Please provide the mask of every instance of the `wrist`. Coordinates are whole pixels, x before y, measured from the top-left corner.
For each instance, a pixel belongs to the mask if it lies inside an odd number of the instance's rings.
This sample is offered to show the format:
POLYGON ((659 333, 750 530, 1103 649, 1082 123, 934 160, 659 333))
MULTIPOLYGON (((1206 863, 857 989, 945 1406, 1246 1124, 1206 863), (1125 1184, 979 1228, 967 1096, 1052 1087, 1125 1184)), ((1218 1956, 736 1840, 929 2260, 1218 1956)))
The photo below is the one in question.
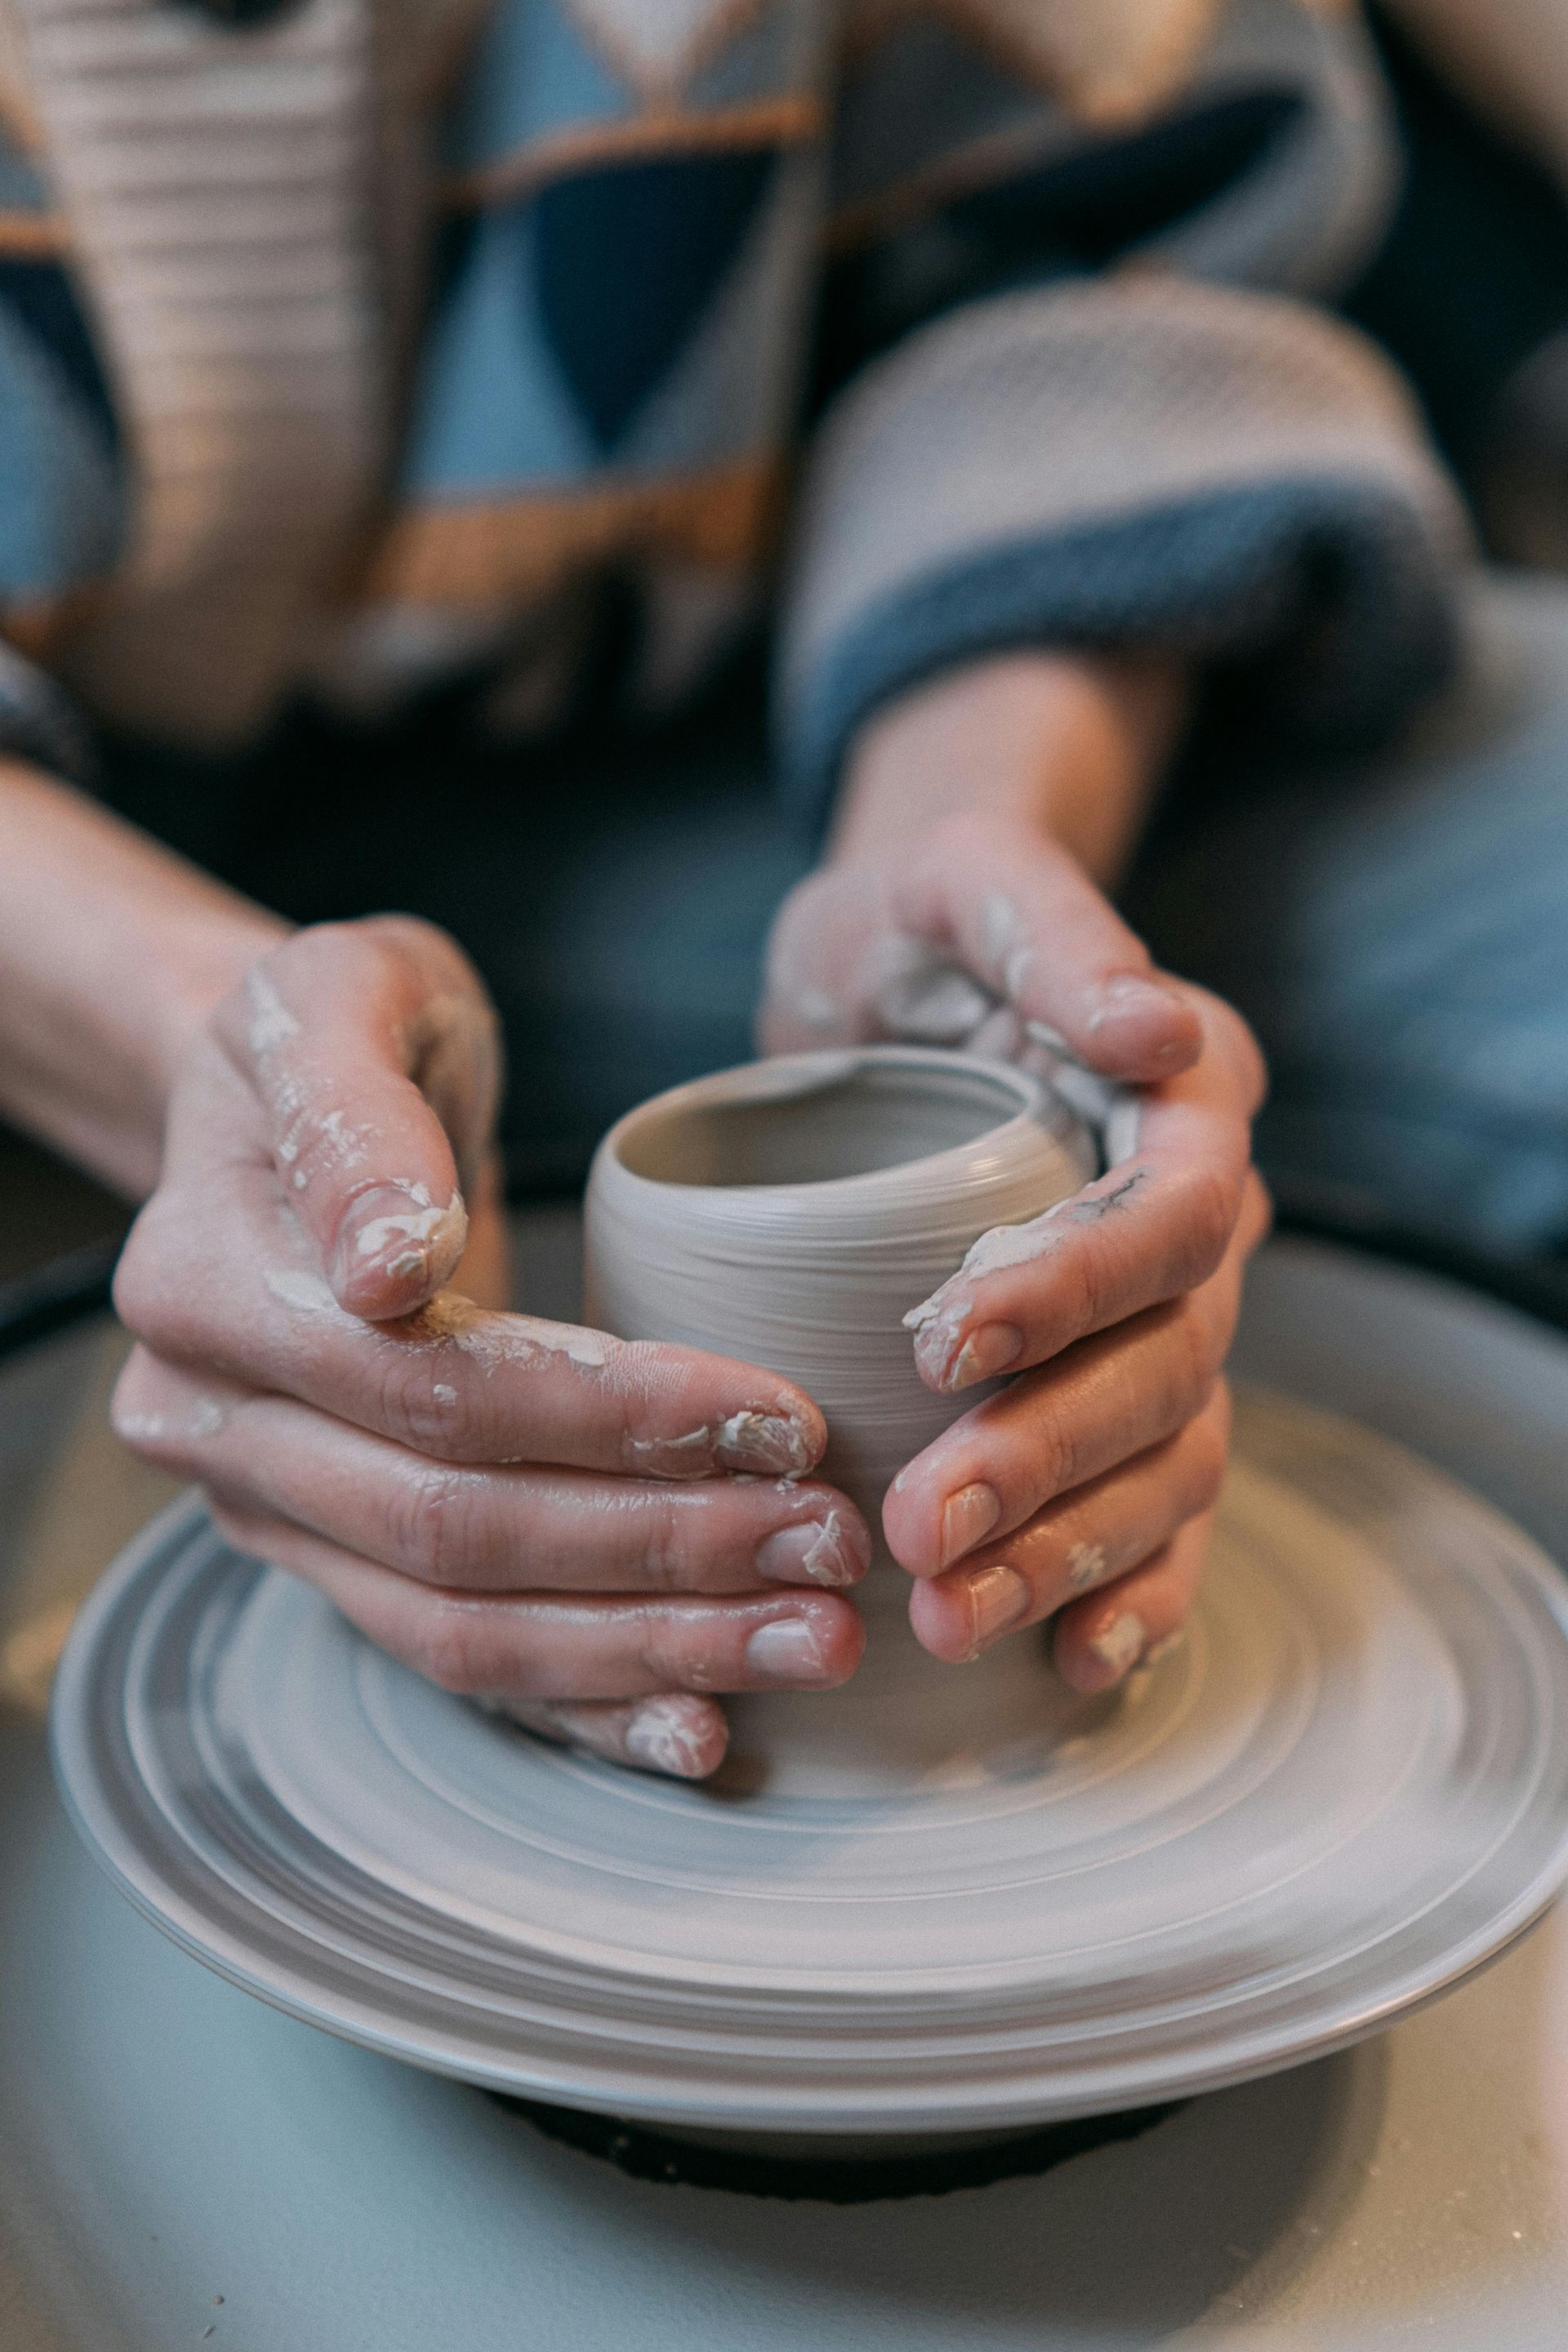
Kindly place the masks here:
POLYGON ((1102 885, 1114 880, 1129 857, 1187 710, 1187 681, 1178 663, 1157 656, 1020 652, 961 666, 884 705, 861 730, 851 750, 829 854, 838 864, 881 856, 953 814, 988 814, 1027 824, 1057 840, 1102 885))
POLYGON ((150 1099, 156 1104, 160 1121, 182 1065, 216 1007, 243 981, 250 967, 289 936, 292 926, 266 911, 237 900, 232 907, 188 908, 167 943, 144 1012, 142 1066, 150 1099))
POLYGON ((255 960, 287 935, 288 925, 222 887, 79 793, 19 762, 0 761, 0 1110, 132 1199, 145 1194, 157 1180, 167 1107, 175 1075, 205 1018, 255 960))

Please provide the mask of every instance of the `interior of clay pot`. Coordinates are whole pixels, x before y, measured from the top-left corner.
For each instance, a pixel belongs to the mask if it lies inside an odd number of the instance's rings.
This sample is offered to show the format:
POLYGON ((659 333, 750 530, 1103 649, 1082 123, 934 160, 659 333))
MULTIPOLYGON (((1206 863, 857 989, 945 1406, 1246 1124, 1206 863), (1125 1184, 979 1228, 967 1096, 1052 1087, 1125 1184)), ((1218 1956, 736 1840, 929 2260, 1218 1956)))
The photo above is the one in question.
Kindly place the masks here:
POLYGON ((897 1167, 975 1141, 1027 1108, 1027 1092, 1008 1074, 945 1066, 939 1058, 887 1061, 835 1056, 840 1066, 802 1076, 779 1091, 658 1104, 626 1129, 618 1143, 619 1160, 633 1174, 665 1183, 721 1187, 812 1183, 844 1180, 897 1167))

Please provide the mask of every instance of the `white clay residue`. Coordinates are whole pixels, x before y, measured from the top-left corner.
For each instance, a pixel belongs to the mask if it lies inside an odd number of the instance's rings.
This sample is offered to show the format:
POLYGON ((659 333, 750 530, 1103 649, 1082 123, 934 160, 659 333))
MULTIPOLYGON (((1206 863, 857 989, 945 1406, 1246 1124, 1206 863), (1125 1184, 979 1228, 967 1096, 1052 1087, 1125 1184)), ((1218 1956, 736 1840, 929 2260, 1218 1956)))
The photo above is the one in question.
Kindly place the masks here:
POLYGON ((942 1340, 952 1345, 971 1311, 972 1300, 957 1294, 959 1285, 973 1278, 1046 1256, 1066 1238, 1066 1228, 1050 1221, 1061 1218, 1066 1204, 1060 1204, 1040 1217, 1021 1224, 994 1227, 980 1236, 967 1253, 960 1268, 938 1291, 902 1317, 904 1328, 921 1336, 926 1344, 921 1353, 931 1353, 942 1340))
POLYGON ((981 908, 981 924, 983 950, 987 963, 1000 973, 1005 970, 1005 959, 1017 941, 1021 925, 1016 908, 1005 896, 998 892, 986 893, 981 908))
POLYGON ((624 1741, 627 1756, 650 1769, 680 1778, 691 1778, 700 1769, 703 1736, 691 1721, 692 1703, 688 1698, 655 1698, 639 1705, 626 1727, 624 1741))
POLYGON ((549 1357, 562 1358, 584 1369, 600 1370, 608 1362, 616 1343, 608 1335, 584 1328, 481 1308, 458 1292, 441 1292, 402 1328, 410 1335, 437 1343, 448 1342, 479 1363, 488 1373, 506 1365, 537 1367, 549 1357))
POLYGON ((904 933, 879 937, 867 956, 859 979, 878 1021, 893 1036, 955 1046, 963 1044, 993 1010, 993 999, 973 978, 922 941, 904 933))
POLYGON ((955 1280, 977 1277, 1032 1261, 1053 1252, 1066 1237, 1061 1221, 1066 1212, 1066 1204, 1059 1204, 1038 1218, 1017 1225, 994 1227, 979 1237, 967 1253, 955 1280))
POLYGON ((809 1458, 804 1435, 794 1422, 784 1416, 747 1408, 728 1417, 713 1433, 715 1447, 728 1456, 765 1468, 778 1468, 780 1453, 794 1466, 804 1470, 809 1458))
POLYGON ((1010 1005, 996 1005, 966 1041, 965 1051, 982 1059, 1007 1063, 1018 1061, 1023 1039, 1023 1026, 1016 1012, 1010 1005))
POLYGON ((129 1444, 167 1444, 198 1441, 216 1434, 224 1427, 226 1417, 222 1408, 211 1400, 197 1401, 184 1412, 138 1413, 116 1411, 111 1423, 117 1435, 129 1444))
MULTIPOLYGON (((312 1166, 320 1172, 348 1174, 369 1163, 370 1147, 378 1135, 374 1127, 354 1125, 339 1108, 317 1115, 306 1103, 298 1086, 286 1079, 270 1089, 274 1115, 287 1119, 274 1149, 277 1160, 289 1169, 308 1152, 312 1166)), ((293 1181, 301 1187, 307 1179, 299 1173, 293 1181)))
POLYGON ((247 1039, 252 1053, 258 1060, 300 1034, 300 1024, 284 1004, 271 979, 258 966, 247 975, 246 989, 251 1017, 247 1039))
POLYGON ((445 1208, 433 1204, 426 1187, 411 1181, 398 1188, 406 1192, 414 1206, 406 1213, 393 1213, 366 1220, 355 1234, 354 1252, 361 1259, 374 1260, 400 1243, 404 1247, 387 1269, 395 1275, 412 1275, 437 1255, 459 1255, 467 1232, 467 1218, 461 1195, 456 1191, 445 1208))
POLYGON ((1147 1631, 1142 1620, 1135 1612, 1127 1612, 1112 1620, 1110 1625, 1085 1645, 1098 1661, 1119 1676, 1129 1671, 1143 1656, 1147 1644, 1147 1631))
POLYGON ((824 1519, 816 1535, 799 1563, 805 1575, 814 1581, 827 1587, 837 1587, 844 1581, 847 1555, 841 1538, 841 1517, 837 1511, 830 1510, 824 1519))
POLYGON ((267 1287, 279 1301, 293 1309, 306 1313, 343 1314, 329 1284, 318 1274, 293 1269, 268 1270, 265 1278, 267 1287))
POLYGON ((1008 998, 1016 1000, 1036 961, 1035 950, 1027 946, 1019 946, 1007 953, 1003 971, 1003 985, 1005 992, 1008 998))
POLYGON ((1079 1540, 1071 1546, 1067 1556, 1067 1588, 1069 1593, 1076 1595, 1086 1591, 1104 1580, 1108 1561, 1103 1546, 1079 1540))
POLYGON ((374 1139, 375 1129, 351 1125, 341 1108, 331 1108, 321 1116, 317 1123, 318 1155, 344 1171, 365 1165, 369 1158, 368 1142, 374 1139))
POLYGON ((804 1024, 821 1034, 830 1033, 837 1027, 840 1017, 838 1005, 827 992, 820 988, 809 986, 802 989, 795 998, 794 1009, 804 1024))
POLYGON ((698 1453, 712 1444, 713 1431, 705 1423, 673 1437, 631 1441, 633 1450, 637 1452, 657 1450, 662 1453, 698 1453))
POLYGON ((1135 1093, 1130 1092, 1112 1104, 1103 1122, 1104 1155, 1109 1168, 1117 1168, 1134 1156, 1139 1148, 1142 1120, 1142 1106, 1135 1093))
POLYGON ((1019 1224, 993 1227, 980 1236, 967 1253, 958 1271, 931 1297, 903 1316, 903 1327, 923 1337, 928 1353, 940 1337, 953 1339, 971 1309, 971 1300, 953 1297, 958 1285, 1044 1257, 1057 1251, 1068 1237, 1070 1225, 1095 1223, 1118 1210, 1146 1178, 1147 1171, 1134 1168, 1107 1191, 1083 1192, 1057 1204, 1039 1217, 1019 1224))

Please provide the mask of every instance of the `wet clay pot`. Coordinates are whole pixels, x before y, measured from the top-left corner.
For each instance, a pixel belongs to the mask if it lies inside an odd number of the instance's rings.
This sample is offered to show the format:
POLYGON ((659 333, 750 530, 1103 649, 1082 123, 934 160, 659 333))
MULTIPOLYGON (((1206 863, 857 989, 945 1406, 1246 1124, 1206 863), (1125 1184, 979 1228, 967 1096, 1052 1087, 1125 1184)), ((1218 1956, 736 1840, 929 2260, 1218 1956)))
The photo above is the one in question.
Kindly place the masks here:
POLYGON ((752 1361, 798 1382, 823 1410, 830 1437, 822 1474, 858 1503, 878 1539, 878 1557, 857 1597, 868 1622, 868 1661, 840 1694, 770 1695, 734 1703, 735 1768, 826 1793, 850 1783, 862 1792, 957 1760, 983 1700, 981 1680, 1034 1716, 1047 1675, 1038 1643, 1007 1646, 963 1675, 924 1656, 907 1628, 908 1579, 880 1545, 881 1500, 897 1472, 988 1390, 938 1395, 921 1381, 904 1317, 954 1272, 982 1232, 1034 1217, 1075 1192, 1100 1164, 1089 1131, 1036 1079, 1018 1070, 936 1050, 887 1046, 789 1055, 722 1073, 668 1092, 623 1118, 599 1147, 588 1190, 585 1319, 622 1337, 679 1343, 752 1361))

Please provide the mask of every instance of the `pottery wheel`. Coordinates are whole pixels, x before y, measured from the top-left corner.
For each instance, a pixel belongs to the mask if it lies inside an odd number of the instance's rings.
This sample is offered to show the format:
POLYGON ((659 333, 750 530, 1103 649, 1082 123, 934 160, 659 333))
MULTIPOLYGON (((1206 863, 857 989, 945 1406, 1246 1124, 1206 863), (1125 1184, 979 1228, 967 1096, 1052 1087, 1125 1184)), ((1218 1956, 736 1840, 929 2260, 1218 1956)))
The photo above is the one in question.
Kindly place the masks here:
POLYGON ((999 2128, 1156 2101, 1282 2066, 1361 2035, 1466 1975, 1527 1926, 1568 1874, 1568 1590, 1549 1559, 1497 1513, 1387 1441, 1295 1402, 1246 1397, 1211 1568, 1188 1643, 1107 1701, 1067 1694, 1026 1640, 975 1669, 937 1668, 896 1632, 902 1582, 889 1574, 863 1675, 841 1695, 744 1701, 724 1780, 702 1789, 628 1774, 551 1747, 426 1685, 377 1653, 308 1587, 230 1551, 193 1503, 163 1517, 111 1570, 79 1618, 55 1687, 55 1759, 77 1825, 128 1895, 190 1952, 279 2008, 416 2063, 535 2097, 687 2126, 846 2133, 999 2128))

